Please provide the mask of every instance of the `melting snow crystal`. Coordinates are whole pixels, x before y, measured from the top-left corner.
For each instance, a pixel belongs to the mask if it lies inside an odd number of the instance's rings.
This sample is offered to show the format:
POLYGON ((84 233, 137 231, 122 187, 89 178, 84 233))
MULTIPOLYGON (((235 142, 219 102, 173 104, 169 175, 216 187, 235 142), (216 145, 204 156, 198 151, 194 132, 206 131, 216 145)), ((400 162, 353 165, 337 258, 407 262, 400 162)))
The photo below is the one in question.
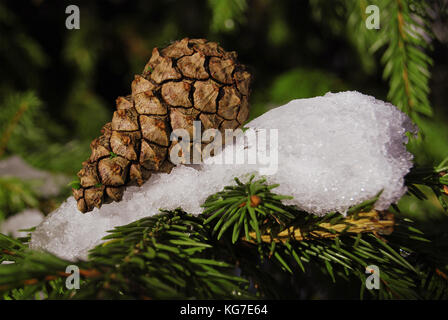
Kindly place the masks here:
MULTIPOLYGON (((306 211, 319 215, 334 211, 345 212, 350 207, 372 198, 383 190, 375 209, 385 210, 405 193, 404 176, 412 166, 412 155, 406 151, 407 131, 412 132, 416 130, 407 116, 390 104, 356 92, 343 92, 335 94, 329 93, 321 97, 294 100, 283 106, 271 110, 249 123, 246 127, 258 129, 278 129, 278 169, 275 174, 267 176, 268 182, 281 184, 275 192, 295 197, 288 202, 306 211)), ((257 172, 258 165, 219 165, 206 163, 198 166, 181 166, 174 168, 171 174, 154 174, 141 188, 133 187, 127 189, 121 202, 103 205, 101 209, 94 209, 91 213, 82 214, 77 210, 75 200, 71 197, 55 211, 47 217, 32 235, 31 247, 47 250, 67 259, 86 258, 88 250, 100 243, 103 236, 115 226, 123 225, 140 218, 158 213, 159 208, 172 209, 179 207, 190 213, 200 213, 202 204, 209 195, 219 191, 225 186, 234 183, 233 177, 244 177, 257 172)), ((247 151, 255 147, 249 143, 247 151)))

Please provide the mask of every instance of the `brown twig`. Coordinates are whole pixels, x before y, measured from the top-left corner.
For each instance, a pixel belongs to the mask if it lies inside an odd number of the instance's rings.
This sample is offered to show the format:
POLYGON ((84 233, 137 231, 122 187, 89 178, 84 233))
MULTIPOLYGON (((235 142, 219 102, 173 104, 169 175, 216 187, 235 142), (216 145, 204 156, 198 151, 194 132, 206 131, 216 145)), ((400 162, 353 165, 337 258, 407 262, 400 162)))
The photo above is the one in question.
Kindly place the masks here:
MULTIPOLYGON (((353 234, 369 232, 373 233, 390 234, 393 230, 394 223, 394 214, 380 214, 377 210, 372 210, 368 212, 362 212, 358 214, 357 218, 352 217, 347 217, 341 222, 333 225, 327 222, 318 224, 318 229, 306 232, 298 227, 291 227, 278 233, 276 237, 273 240, 270 235, 266 234, 261 236, 261 241, 269 243, 273 241, 280 242, 284 242, 292 238, 293 239, 298 241, 321 238, 334 238, 341 235, 341 233, 351 233, 353 234)), ((249 233, 252 238, 255 238, 255 232, 249 233)))

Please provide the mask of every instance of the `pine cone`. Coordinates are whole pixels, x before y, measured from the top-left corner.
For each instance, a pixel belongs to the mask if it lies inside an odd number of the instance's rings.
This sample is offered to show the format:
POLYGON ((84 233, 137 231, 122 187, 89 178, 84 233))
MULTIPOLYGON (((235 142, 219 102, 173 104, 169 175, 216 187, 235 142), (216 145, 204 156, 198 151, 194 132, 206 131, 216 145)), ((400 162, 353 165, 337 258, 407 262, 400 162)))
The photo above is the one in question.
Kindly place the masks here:
POLYGON ((173 129, 185 129, 192 135, 194 120, 201 121, 203 130, 212 128, 221 130, 234 129, 241 126, 247 119, 249 112, 248 98, 251 75, 246 71, 245 67, 237 62, 236 52, 226 52, 216 43, 201 39, 190 39, 186 38, 172 44, 161 50, 155 48, 149 61, 146 66, 142 75, 136 75, 131 87, 132 95, 117 98, 116 103, 117 109, 114 113, 112 121, 103 127, 101 136, 93 140, 90 146, 92 151, 89 160, 83 163, 83 168, 79 171, 80 187, 72 190, 81 212, 87 212, 106 203, 121 200, 125 187, 131 185, 141 185, 150 177, 152 172, 170 172, 174 165, 170 162, 169 153, 176 142, 170 141, 170 135, 173 129))

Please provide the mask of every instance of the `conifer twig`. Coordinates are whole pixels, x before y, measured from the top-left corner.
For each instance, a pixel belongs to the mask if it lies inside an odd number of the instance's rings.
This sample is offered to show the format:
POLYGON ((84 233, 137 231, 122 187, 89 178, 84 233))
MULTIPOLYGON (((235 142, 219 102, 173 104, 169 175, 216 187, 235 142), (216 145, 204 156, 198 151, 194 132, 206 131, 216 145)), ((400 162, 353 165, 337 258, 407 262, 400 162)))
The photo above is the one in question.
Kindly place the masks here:
POLYGON ((19 122, 25 112, 28 110, 29 104, 25 102, 23 102, 9 123, 5 130, 2 134, 0 140, 0 158, 1 158, 5 151, 9 140, 14 129, 19 122))

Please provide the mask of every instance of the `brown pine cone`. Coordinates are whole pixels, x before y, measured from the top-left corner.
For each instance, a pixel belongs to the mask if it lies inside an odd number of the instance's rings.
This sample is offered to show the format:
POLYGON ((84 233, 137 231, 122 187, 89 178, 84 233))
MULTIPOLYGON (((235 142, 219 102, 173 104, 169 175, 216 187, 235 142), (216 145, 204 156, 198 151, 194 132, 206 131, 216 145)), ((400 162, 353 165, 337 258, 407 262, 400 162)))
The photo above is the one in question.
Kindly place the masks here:
POLYGON ((113 115, 112 121, 103 127, 101 136, 93 140, 91 144, 92 153, 79 172, 80 188, 73 188, 73 194, 78 204, 78 209, 82 212, 87 212, 106 203, 121 200, 125 187, 129 185, 141 185, 150 177, 152 172, 170 172, 174 165, 170 162, 169 152, 176 143, 169 140, 173 129, 185 129, 192 135, 194 121, 201 121, 203 131, 212 128, 221 130, 238 128, 247 120, 249 112, 250 74, 243 65, 238 64, 236 52, 226 52, 216 43, 201 39, 191 39, 185 38, 172 44, 161 50, 155 48, 149 61, 146 66, 142 75, 136 75, 131 87, 132 95, 116 98, 117 110, 113 115))

